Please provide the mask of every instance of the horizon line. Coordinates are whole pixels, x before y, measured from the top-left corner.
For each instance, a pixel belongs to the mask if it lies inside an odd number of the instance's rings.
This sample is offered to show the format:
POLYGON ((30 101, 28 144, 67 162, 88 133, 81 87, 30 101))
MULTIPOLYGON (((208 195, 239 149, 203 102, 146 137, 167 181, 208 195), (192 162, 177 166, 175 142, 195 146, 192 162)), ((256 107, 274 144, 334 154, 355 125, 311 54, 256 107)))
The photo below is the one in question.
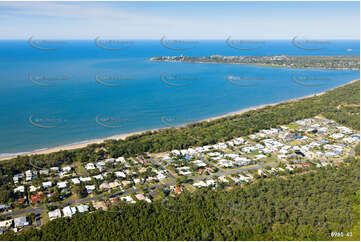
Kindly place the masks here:
MULTIPOLYGON (((69 40, 90 41, 94 41, 97 37, 93 38, 72 38, 68 39, 62 38, 40 38, 37 40, 69 40)), ((238 38, 234 38, 234 40, 250 41, 255 40, 261 40, 274 41, 281 40, 279 41, 288 40, 286 41, 291 40, 295 37, 291 38, 270 39, 258 38, 260 39, 254 38, 246 38, 242 39, 238 38)), ((159 41, 163 38, 110 38, 104 38, 104 40, 151 40, 151 41, 155 40, 159 41)), ((218 38, 200 39, 180 38, 171 38, 168 40, 194 40, 205 41, 220 40, 224 41, 228 39, 226 38, 218 38)), ((335 41, 343 40, 347 40, 360 41, 360 37, 359 39, 351 38, 337 38, 333 39, 329 38, 307 38, 307 40, 337 40, 335 41)), ((14 40, 20 40, 29 41, 30 37, 28 38, 0 38, 0 41, 9 40, 7 41, 14 40)))

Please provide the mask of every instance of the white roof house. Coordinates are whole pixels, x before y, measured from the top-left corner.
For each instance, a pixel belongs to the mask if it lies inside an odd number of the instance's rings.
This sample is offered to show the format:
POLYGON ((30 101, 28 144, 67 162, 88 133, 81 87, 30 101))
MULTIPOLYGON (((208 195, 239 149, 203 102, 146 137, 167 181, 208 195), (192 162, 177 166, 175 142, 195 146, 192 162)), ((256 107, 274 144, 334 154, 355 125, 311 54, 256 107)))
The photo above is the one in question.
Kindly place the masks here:
POLYGON ((240 173, 239 178, 241 181, 246 181, 247 183, 250 179, 251 181, 251 178, 246 176, 244 176, 241 174, 240 173))
POLYGON ((78 178, 74 178, 70 180, 74 183, 72 184, 80 184, 80 180, 78 178))
POLYGON ((89 211, 89 207, 90 206, 81 204, 77 206, 78 211, 81 213, 89 211))
POLYGON ((63 167, 62 170, 64 172, 69 172, 73 169, 69 166, 65 166, 67 167, 63 167))
POLYGON ((10 219, 8 220, 0 221, 0 228, 8 228, 12 226, 13 220, 14 219, 10 219))
POLYGON ((73 216, 76 212, 76 208, 74 207, 67 206, 63 208, 63 211, 64 217, 72 217, 72 214, 73 216))
POLYGON ((94 164, 92 163, 87 163, 85 167, 85 169, 90 170, 94 170, 95 168, 94 164))
POLYGON ((257 173, 258 173, 259 176, 266 176, 266 175, 262 169, 258 169, 257 173))
POLYGON ((57 167, 51 167, 50 170, 53 171, 58 171, 60 169, 57 167))
POLYGON ((208 184, 203 181, 198 181, 200 182, 193 183, 193 186, 198 187, 206 187, 207 185, 208 184))
POLYGON ((32 177, 32 171, 31 170, 27 170, 25 173, 27 181, 30 177, 30 181, 32 177))
POLYGON ((341 132, 344 134, 352 134, 352 130, 348 128, 343 126, 338 126, 340 127, 337 127, 340 131, 341 132))
POLYGON ((48 175, 49 174, 49 170, 47 169, 42 169, 44 170, 40 170, 39 173, 42 175, 48 175))
POLYGON ((221 182, 228 183, 230 182, 224 177, 226 176, 219 176, 218 178, 221 182))
POLYGON ((205 163, 200 160, 196 160, 192 162, 199 167, 204 167, 207 165, 205 163))
POLYGON ((331 137, 334 139, 339 139, 344 137, 344 134, 340 133, 335 133, 330 136, 331 137))
POLYGON ((207 187, 208 186, 212 186, 216 185, 216 181, 212 179, 208 179, 210 180, 206 180, 207 187))
POLYGON ((255 155, 255 159, 257 160, 262 159, 268 157, 262 154, 257 154, 259 155, 255 155))
POLYGON ((89 193, 94 190, 95 190, 95 185, 86 185, 85 187, 88 193, 89 193))
POLYGON ((15 228, 19 227, 23 227, 29 225, 29 222, 26 216, 24 216, 22 217, 14 218, 14 226, 15 228))
POLYGON ((117 177, 121 177, 125 178, 126 176, 126 174, 125 173, 120 171, 116 171, 115 174, 117 177))
POLYGON ((99 180, 103 180, 103 176, 101 174, 93 176, 95 179, 99 180))
POLYGON ((219 160, 217 164, 221 167, 232 167, 234 164, 234 162, 230 160, 222 159, 220 160, 219 160))
POLYGON ((126 161, 124 157, 119 157, 114 161, 118 162, 125 163, 126 161))
POLYGON ((57 187, 61 189, 64 188, 66 188, 68 183, 69 182, 65 181, 63 182, 59 182, 57 183, 57 187))
POLYGON ((346 143, 354 143, 358 141, 359 139, 355 137, 345 137, 347 138, 343 138, 342 141, 346 143))
POLYGON ((60 209, 57 209, 53 211, 49 211, 48 214, 50 220, 57 219, 55 218, 60 218, 62 216, 61 213, 60 209))
POLYGON ((167 177, 164 173, 160 172, 158 173, 157 174, 157 179, 160 180, 166 179, 167 177))
POLYGON ((121 197, 120 199, 129 203, 136 203, 132 197, 130 196, 124 196, 126 197, 121 197))
POLYGON ((98 162, 95 164, 96 168, 97 168, 101 171, 105 165, 105 162, 101 161, 102 162, 98 162))
POLYGON ((52 182, 50 181, 46 181, 48 182, 43 182, 42 184, 43 188, 47 188, 52 186, 52 182))
POLYGON ((89 177, 84 177, 86 178, 81 177, 79 178, 81 182, 87 182, 91 181, 91 178, 89 177))
POLYGON ((25 187, 24 186, 20 186, 14 189, 14 193, 19 192, 24 193, 25 191, 25 187))
POLYGON ((29 192, 34 192, 38 190, 40 187, 36 187, 32 185, 31 185, 29 189, 31 191, 29 192))

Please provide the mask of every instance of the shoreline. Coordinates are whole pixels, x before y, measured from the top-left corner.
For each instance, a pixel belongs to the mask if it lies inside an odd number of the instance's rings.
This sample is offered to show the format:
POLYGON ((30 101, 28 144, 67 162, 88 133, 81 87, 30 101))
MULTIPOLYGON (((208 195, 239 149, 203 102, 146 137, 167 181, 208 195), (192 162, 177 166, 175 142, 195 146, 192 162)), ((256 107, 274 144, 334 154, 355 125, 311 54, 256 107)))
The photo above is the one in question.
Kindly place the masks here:
POLYGON ((301 67, 303 68, 289 66, 285 66, 268 64, 264 64, 256 63, 257 64, 249 63, 227 63, 211 62, 193 61, 193 62, 173 61, 161 60, 163 61, 157 60, 151 60, 149 61, 156 62, 161 62, 178 63, 182 63, 201 64, 215 64, 234 65, 243 65, 258 66, 275 68, 279 68, 298 69, 304 69, 309 70, 307 69, 322 70, 345 70, 356 71, 360 71, 360 69, 354 68, 347 68, 349 69, 341 68, 335 68, 315 67, 301 67))
MULTIPOLYGON (((26 156, 38 154, 47 154, 64 150, 72 150, 82 148, 92 144, 97 144, 102 143, 107 140, 115 140, 126 139, 126 138, 134 135, 141 134, 145 132, 162 130, 168 128, 158 128, 156 129, 146 130, 128 133, 116 135, 108 137, 88 140, 86 141, 82 141, 70 144, 63 145, 50 148, 45 148, 27 152, 20 152, 8 155, 7 157, 5 152, 4 156, 0 156, 0 161, 9 160, 15 158, 19 156, 26 156)), ((319 96, 324 94, 335 89, 355 82, 361 79, 356 79, 341 85, 333 88, 319 93, 312 94, 305 96, 284 101, 274 103, 264 104, 256 106, 246 108, 236 111, 217 116, 208 118, 191 123, 195 123, 207 121, 208 122, 218 119, 242 114, 246 112, 254 110, 261 109, 268 106, 274 106, 283 103, 289 103, 308 98, 315 96, 319 96)), ((180 128, 185 126, 189 123, 182 125, 175 127, 180 128)))

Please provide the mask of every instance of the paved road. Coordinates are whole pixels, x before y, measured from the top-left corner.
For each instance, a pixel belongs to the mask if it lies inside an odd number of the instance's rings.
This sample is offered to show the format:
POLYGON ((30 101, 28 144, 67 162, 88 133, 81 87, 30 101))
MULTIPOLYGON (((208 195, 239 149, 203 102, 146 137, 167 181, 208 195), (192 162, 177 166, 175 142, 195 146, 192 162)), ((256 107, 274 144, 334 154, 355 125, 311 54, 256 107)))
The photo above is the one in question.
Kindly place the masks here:
POLYGON ((177 178, 168 170, 160 163, 153 158, 151 157, 150 159, 153 163, 154 164, 160 167, 167 173, 169 177, 175 180, 177 178))
POLYGON ((44 208, 43 207, 39 207, 37 208, 27 208, 22 210, 10 212, 0 214, 2 215, 0 216, 16 216, 29 213, 33 213, 35 214, 40 213, 42 212, 44 208))

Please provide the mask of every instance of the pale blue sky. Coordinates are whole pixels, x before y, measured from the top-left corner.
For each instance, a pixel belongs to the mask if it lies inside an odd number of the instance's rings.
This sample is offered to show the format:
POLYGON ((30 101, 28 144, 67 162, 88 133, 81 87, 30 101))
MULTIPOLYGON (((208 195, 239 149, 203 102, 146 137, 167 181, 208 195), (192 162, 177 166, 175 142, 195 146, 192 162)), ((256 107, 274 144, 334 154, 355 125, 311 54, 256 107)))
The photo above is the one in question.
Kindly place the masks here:
POLYGON ((31 35, 37 38, 60 39, 94 39, 97 35, 106 38, 139 39, 159 39, 164 35, 170 39, 224 39, 228 36, 245 39, 290 39, 295 36, 301 36, 318 39, 359 39, 360 19, 360 2, 181 2, 42 2, 0 2, 0 39, 28 39, 31 35))

